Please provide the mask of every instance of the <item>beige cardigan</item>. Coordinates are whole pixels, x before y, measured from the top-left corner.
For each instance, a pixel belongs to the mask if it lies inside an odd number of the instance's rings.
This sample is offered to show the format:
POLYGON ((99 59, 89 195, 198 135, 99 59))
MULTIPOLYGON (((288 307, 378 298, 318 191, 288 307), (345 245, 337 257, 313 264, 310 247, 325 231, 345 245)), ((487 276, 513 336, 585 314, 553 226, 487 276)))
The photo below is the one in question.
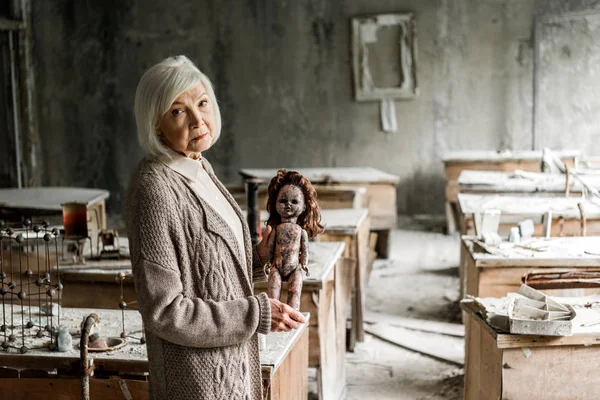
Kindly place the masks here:
POLYGON ((191 189, 185 178, 158 161, 142 160, 133 174, 126 198, 126 215, 135 286, 141 315, 146 329, 148 355, 150 367, 150 399, 236 399, 245 400, 262 398, 261 375, 257 333, 269 333, 271 323, 270 304, 265 293, 253 296, 252 278, 265 279, 264 274, 250 243, 249 231, 239 208, 231 196, 215 176, 209 164, 205 164, 211 177, 243 222, 247 265, 242 265, 240 249, 232 231, 219 214, 191 189))

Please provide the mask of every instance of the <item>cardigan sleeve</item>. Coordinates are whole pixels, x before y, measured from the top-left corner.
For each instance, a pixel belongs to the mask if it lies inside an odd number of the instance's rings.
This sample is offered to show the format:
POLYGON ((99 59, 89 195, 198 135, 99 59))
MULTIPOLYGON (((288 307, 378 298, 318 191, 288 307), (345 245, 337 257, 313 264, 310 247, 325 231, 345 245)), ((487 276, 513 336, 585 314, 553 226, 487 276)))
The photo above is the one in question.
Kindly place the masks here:
POLYGON ((185 227, 180 226, 178 204, 183 199, 176 199, 168 194, 169 189, 150 179, 143 179, 134 185, 134 193, 128 197, 127 214, 132 260, 133 274, 139 307, 146 329, 162 339, 183 346, 204 348, 228 346, 241 343, 249 339, 257 332, 266 334, 270 331, 271 317, 269 301, 265 293, 226 301, 215 301, 184 297, 178 260, 189 237, 185 227))
POLYGON ((187 298, 183 296, 180 273, 141 257, 134 268, 134 277, 140 311, 144 317, 145 328, 160 338, 183 346, 208 348, 235 345, 248 340, 256 332, 267 334, 270 330, 270 303, 265 293, 254 296, 227 301, 207 301, 197 298, 187 298))
POLYGON ((257 245, 254 245, 252 249, 253 251, 253 262, 252 266, 253 272, 253 283, 260 282, 267 282, 267 276, 265 272, 263 260, 260 259, 257 249, 257 245))

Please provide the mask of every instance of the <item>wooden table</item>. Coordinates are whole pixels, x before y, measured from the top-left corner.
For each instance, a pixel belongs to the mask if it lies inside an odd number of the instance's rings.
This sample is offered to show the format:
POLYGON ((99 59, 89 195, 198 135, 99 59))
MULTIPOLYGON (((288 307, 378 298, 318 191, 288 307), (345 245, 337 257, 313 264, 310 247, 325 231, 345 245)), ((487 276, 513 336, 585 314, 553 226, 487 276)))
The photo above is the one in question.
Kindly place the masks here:
MULTIPOLYGON (((600 263, 600 237, 568 237, 543 239, 537 238, 518 247, 502 248, 495 246, 488 247, 495 254, 490 254, 477 245, 475 237, 463 236, 461 246, 461 260, 460 269, 461 293, 479 297, 504 297, 507 293, 519 291, 522 276, 533 269, 551 272, 563 271, 567 269, 576 269, 580 271, 596 270, 600 263)), ((502 246, 511 246, 505 242, 502 246)))
MULTIPOLYGON (((321 209, 365 208, 367 205, 366 187, 362 187, 338 185, 321 185, 316 187, 317 193, 317 201, 321 209)), ((245 185, 226 185, 227 189, 242 209, 247 209, 247 195, 245 185)), ((268 200, 267 185, 259 186, 258 195, 258 206, 266 210, 267 198, 268 200)))
MULTIPOLYGON (((541 172, 541 163, 542 151, 506 151, 502 152, 492 151, 456 151, 446 153, 443 158, 445 171, 446 193, 446 213, 449 233, 453 233, 456 229, 458 221, 456 217, 457 213, 456 206, 457 196, 459 192, 458 181, 459 176, 463 170, 513 171, 518 169, 524 171, 541 172)), ((565 151, 555 151, 554 154, 559 157, 570 167, 574 167, 576 158, 581 153, 578 151, 567 150, 565 151)))
MULTIPOLYGON (((458 179, 459 193, 486 194, 523 195, 548 196, 565 196, 568 187, 569 193, 576 197, 581 197, 582 189, 580 182, 572 178, 567 179, 567 174, 555 174, 519 171, 515 172, 464 170, 460 175, 458 179)), ((600 190, 600 174, 580 174, 581 178, 590 186, 600 190)))
MULTIPOLYGON (((74 349, 65 353, 51 352, 46 349, 32 349, 27 353, 22 355, 13 350, 0 352, 0 372, 0 391, 2 398, 21 399, 44 398, 80 398, 81 382, 77 374, 80 369, 79 346, 79 335, 74 335, 74 349)), ((308 325, 304 324, 295 331, 284 333, 274 333, 267 335, 267 348, 260 353, 264 399, 306 399, 308 390, 308 325)), ((90 398, 95 399, 127 399, 125 393, 129 392, 132 399, 148 399, 148 364, 146 346, 140 344, 138 339, 130 339, 126 347, 110 352, 98 353, 89 352, 89 357, 93 358, 96 368, 90 382, 90 398)), ((83 318, 91 313, 96 313, 100 318, 102 336, 119 337, 121 330, 121 312, 116 310, 107 310, 72 308, 64 308, 60 323, 67 325, 72 332, 79 329, 83 318)), ((140 314, 135 311, 126 311, 126 330, 133 336, 140 337, 142 327, 140 314)), ((39 343, 45 339, 30 339, 30 347, 39 343)), ((305 314, 310 324, 310 314, 305 314)))
MULTIPOLYGON (((312 317, 309 324, 310 356, 309 366, 319 368, 319 391, 324 399, 340 397, 345 389, 345 366, 344 359, 346 344, 346 323, 347 305, 351 298, 355 274, 353 262, 341 257, 346 247, 344 243, 310 242, 309 264, 310 276, 304 278, 303 290, 301 300, 301 311, 310 313, 312 317)), ((136 297, 131 271, 131 260, 117 260, 89 261, 84 265, 61 266, 61 280, 64 286, 62 294, 62 305, 69 307, 119 308, 120 286, 116 278, 118 272, 125 272, 126 276, 124 283, 124 297, 126 302, 135 301, 136 297)), ((266 283, 255 284, 255 292, 266 291, 266 283)), ((285 302, 287 285, 283 285, 282 298, 285 302)))
MULTIPOLYGON (((396 187, 400 181, 399 177, 370 167, 354 167, 350 168, 303 168, 293 169, 309 179, 318 191, 320 187, 325 186, 339 185, 357 187, 365 187, 371 225, 370 230, 378 233, 377 246, 377 253, 384 258, 389 258, 390 231, 396 227, 397 221, 396 187)), ((277 169, 241 169, 240 173, 244 179, 258 179, 267 184, 277 174, 277 169)))
MULTIPOLYGON (((343 265, 341 257, 345 247, 344 243, 331 243, 311 242, 310 247, 309 264, 310 276, 304 276, 300 310, 304 312, 309 312, 312 317, 309 326, 309 366, 317 369, 319 399, 339 399, 344 396, 346 385, 345 371, 346 325, 347 305, 351 295, 349 282, 353 279, 354 273, 352 264, 343 265)), ((255 293, 267 292, 267 283, 255 283, 255 293)), ((287 299, 287 284, 283 283, 282 292, 282 300, 287 299)))
POLYGON ((486 209, 495 209, 501 212, 500 219, 499 234, 507 238, 511 227, 517 226, 518 222, 527 219, 533 219, 535 226, 535 235, 542 236, 543 220, 544 213, 551 212, 553 221, 551 232, 552 236, 570 235, 575 236, 582 236, 580 211, 577 205, 582 204, 586 221, 586 235, 600 235, 600 202, 595 202, 576 197, 555 197, 490 195, 464 194, 460 193, 458 197, 458 203, 460 227, 461 234, 475 234, 474 225, 474 213, 482 212, 486 209))
MULTIPOLYGON (((325 232, 316 239, 321 242, 342 242, 346 244, 343 256, 353 264, 354 278, 346 290, 352 290, 351 327, 348 340, 348 350, 353 351, 356 341, 364 341, 363 317, 366 297, 366 287, 374 259, 371 246, 369 233, 370 221, 367 209, 338 209, 334 210, 321 210, 322 223, 325 228, 325 232)), ((261 211, 260 217, 262 222, 267 222, 269 214, 265 211, 261 211)))
POLYGON ((4 214, 32 215, 36 216, 45 215, 54 215, 62 213, 62 204, 72 202, 83 203, 87 205, 88 211, 88 220, 92 220, 95 225, 102 229, 106 229, 106 218, 105 201, 109 196, 108 190, 68 187, 32 187, 19 189, 11 188, 0 189, 0 211, 4 214))
MULTIPOLYGON (((600 326, 580 328, 576 318, 573 323, 574 335, 570 337, 515 335, 497 332, 477 313, 472 301, 467 301, 460 304, 466 315, 465 327, 466 331, 465 342, 466 353, 465 366, 464 399, 469 400, 489 400, 506 399, 514 400, 545 399, 567 400, 578 399, 597 399, 600 382, 600 375, 596 373, 600 368, 600 326)), ((600 312, 595 311, 600 319, 600 312)))

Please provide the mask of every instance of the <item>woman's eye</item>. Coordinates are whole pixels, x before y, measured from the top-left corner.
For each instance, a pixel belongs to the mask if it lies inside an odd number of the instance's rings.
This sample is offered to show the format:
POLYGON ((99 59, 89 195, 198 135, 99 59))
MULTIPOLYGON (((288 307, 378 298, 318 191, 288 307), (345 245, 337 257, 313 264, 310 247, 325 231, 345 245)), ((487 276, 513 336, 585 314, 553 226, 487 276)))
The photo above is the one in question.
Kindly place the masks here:
POLYGON ((183 110, 179 109, 175 109, 172 111, 172 115, 175 116, 177 116, 183 113, 183 110))
POLYGON ((199 107, 205 107, 208 103, 208 101, 206 100, 202 100, 201 102, 200 100, 199 107))

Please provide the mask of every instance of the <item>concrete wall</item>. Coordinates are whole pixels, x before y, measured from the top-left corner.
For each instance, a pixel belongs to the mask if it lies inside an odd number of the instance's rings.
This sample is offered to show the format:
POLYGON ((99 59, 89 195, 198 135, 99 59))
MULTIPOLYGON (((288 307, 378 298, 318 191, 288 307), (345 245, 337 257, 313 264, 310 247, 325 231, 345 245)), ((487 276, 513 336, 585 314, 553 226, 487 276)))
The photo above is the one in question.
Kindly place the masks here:
POLYGON ((577 9, 594 8, 599 1, 471 0, 301 0, 227 0, 181 1, 176 4, 155 0, 88 2, 72 0, 51 0, 33 3, 34 47, 45 184, 104 187, 111 191, 110 213, 119 214, 130 171, 141 156, 135 134, 132 107, 136 83, 145 69, 169 55, 186 53, 213 80, 223 112, 224 124, 222 139, 206 154, 224 182, 236 181, 239 167, 350 166, 368 165, 399 175, 398 206, 400 213, 442 213, 444 192, 441 156, 450 149, 528 149, 532 147, 533 15, 564 12, 566 3, 577 9), (418 59, 419 99, 396 102, 399 132, 390 134, 380 132, 379 103, 356 103, 353 98, 350 40, 350 20, 354 15, 406 11, 415 12, 418 32, 418 59))

